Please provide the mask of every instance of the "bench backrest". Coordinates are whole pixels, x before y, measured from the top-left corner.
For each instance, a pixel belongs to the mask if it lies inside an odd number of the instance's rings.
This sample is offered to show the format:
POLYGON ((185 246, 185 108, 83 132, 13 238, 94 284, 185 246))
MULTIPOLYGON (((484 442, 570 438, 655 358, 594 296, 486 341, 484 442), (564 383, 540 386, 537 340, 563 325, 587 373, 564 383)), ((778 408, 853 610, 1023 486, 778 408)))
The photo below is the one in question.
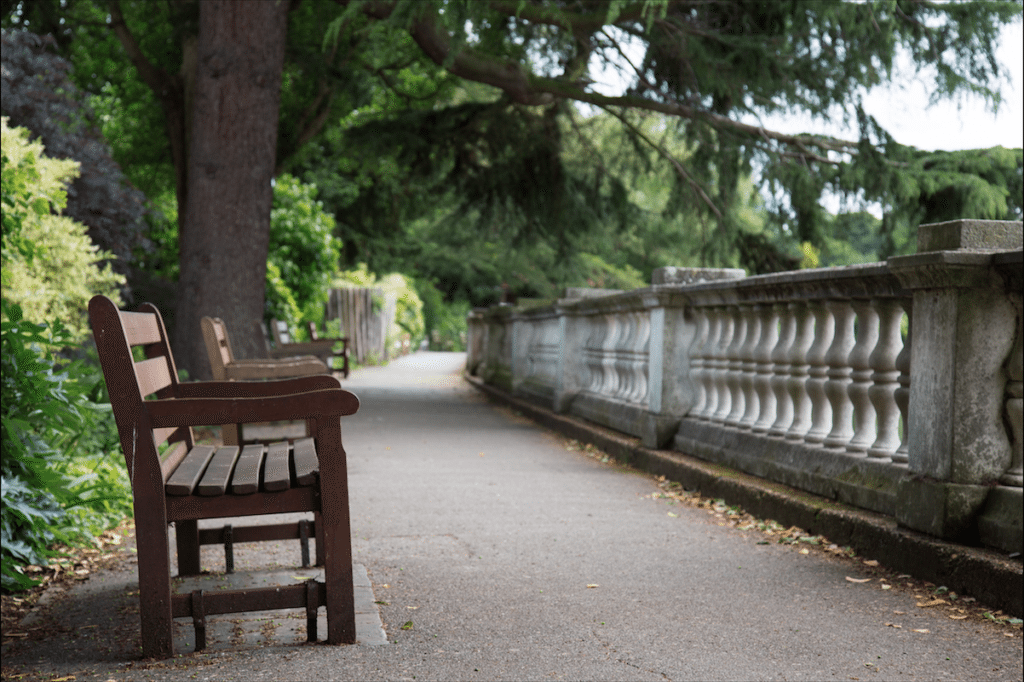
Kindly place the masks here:
POLYGON ((162 457, 161 466, 165 479, 194 444, 192 429, 187 427, 148 429, 151 437, 138 432, 146 427, 140 420, 142 402, 152 395, 161 398, 178 397, 178 375, 162 318, 156 307, 148 303, 141 304, 138 312, 120 311, 112 300, 104 296, 96 296, 89 302, 89 314, 100 362, 104 375, 129 475, 133 474, 135 457, 156 457, 158 448, 166 442, 178 443, 162 457), (141 347, 144 359, 136 360, 132 351, 141 347))
POLYGON ((270 326, 275 347, 279 348, 294 341, 287 323, 276 319, 272 319, 270 326))
POLYGON ((235 362, 226 325, 221 319, 204 316, 201 320, 201 326, 208 357, 211 365, 213 379, 219 381, 227 380, 226 367, 235 362))

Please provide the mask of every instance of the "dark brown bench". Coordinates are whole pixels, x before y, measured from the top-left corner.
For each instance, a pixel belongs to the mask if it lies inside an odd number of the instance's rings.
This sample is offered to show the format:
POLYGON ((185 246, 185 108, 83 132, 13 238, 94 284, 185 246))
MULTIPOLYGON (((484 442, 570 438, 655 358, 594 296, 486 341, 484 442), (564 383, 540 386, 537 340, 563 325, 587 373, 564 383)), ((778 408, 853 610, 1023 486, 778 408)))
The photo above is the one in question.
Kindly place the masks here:
POLYGON ((154 306, 144 303, 136 313, 120 311, 110 299, 98 295, 89 302, 89 314, 133 490, 139 573, 142 644, 144 657, 173 657, 172 620, 191 616, 196 628, 197 650, 205 647, 205 617, 213 614, 288 608, 306 608, 309 641, 315 641, 317 608, 326 606, 328 623, 327 642, 337 645, 356 641, 346 457, 342 444, 340 417, 357 412, 359 400, 329 374, 265 382, 224 381, 180 383, 161 316, 154 306), (316 563, 324 565, 324 580, 258 589, 172 594, 167 524, 175 523, 179 576, 200 573, 199 545, 229 540, 245 542, 316 536, 316 563), (191 426, 306 419, 312 437, 274 444, 239 447, 196 445, 191 426), (314 512, 314 521, 238 528, 199 530, 197 520, 294 512, 314 512), (135 361, 132 348, 142 347, 146 359, 135 361), (163 455, 158 454, 164 443, 172 444, 163 455))

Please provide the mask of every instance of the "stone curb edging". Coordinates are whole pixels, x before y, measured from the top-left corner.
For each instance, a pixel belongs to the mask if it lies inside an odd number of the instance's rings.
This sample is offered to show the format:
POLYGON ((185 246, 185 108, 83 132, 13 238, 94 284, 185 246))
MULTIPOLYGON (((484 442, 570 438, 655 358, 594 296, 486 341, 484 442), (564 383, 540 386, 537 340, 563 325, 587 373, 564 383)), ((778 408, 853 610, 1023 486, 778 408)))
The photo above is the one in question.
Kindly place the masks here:
POLYGON ((898 526, 894 518, 856 508, 673 451, 648 449, 642 446, 639 440, 600 426, 529 403, 467 374, 467 381, 495 402, 514 409, 542 425, 573 439, 594 445, 623 463, 699 490, 702 496, 724 499, 759 518, 770 518, 786 526, 797 526, 815 535, 823 535, 836 544, 853 547, 859 554, 878 561, 891 569, 909 574, 974 598, 1015 617, 1024 617, 1024 575, 1020 558, 1012 560, 994 551, 950 543, 898 526))

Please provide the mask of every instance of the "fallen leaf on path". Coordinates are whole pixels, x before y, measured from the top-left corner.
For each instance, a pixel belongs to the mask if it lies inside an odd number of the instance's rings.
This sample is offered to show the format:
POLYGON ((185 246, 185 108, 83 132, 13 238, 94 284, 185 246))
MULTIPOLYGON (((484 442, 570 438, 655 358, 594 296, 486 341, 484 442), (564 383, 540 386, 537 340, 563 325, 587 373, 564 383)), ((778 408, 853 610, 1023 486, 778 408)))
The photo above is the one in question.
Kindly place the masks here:
POLYGON ((415 610, 419 608, 418 606, 407 606, 407 609, 411 610, 415 610))
POLYGON ((886 622, 885 624, 886 626, 898 629, 902 629, 902 625, 886 622))
POLYGON ((949 615, 949 618, 955 620, 962 620, 967 618, 969 617, 965 614, 961 615, 949 615))
POLYGON ((875 560, 864 560, 863 564, 868 566, 877 567, 879 564, 879 562, 875 560))
POLYGON ((413 628, 413 621, 409 620, 401 626, 402 631, 403 630, 409 630, 413 628))
POLYGON ((935 606, 948 603, 947 601, 942 599, 936 599, 926 602, 918 602, 916 605, 917 607, 924 608, 935 606))
POLYGON ((811 552, 807 549, 803 549, 798 553, 805 555, 809 554, 811 552))
POLYGON ((599 584, 587 584, 586 587, 589 588, 595 588, 599 587, 599 584))
POLYGON ((676 514, 672 512, 667 512, 667 515, 674 518, 678 517, 678 514, 676 514))
POLYGON ((913 632, 924 634, 930 634, 930 630, 926 629, 912 629, 912 633, 913 632))
POLYGON ((892 588, 892 585, 887 584, 883 584, 881 587, 882 590, 888 590, 892 588))
POLYGON ((859 579, 854 578, 847 576, 845 578, 848 582, 860 584, 868 582, 872 579, 871 578, 859 579))

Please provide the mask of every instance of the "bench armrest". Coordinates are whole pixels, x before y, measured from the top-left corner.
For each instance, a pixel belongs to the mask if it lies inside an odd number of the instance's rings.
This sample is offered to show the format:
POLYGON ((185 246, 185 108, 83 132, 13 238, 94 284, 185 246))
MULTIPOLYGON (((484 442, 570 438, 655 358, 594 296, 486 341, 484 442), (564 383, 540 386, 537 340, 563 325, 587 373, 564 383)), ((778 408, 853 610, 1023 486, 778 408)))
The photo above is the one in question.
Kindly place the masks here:
POLYGON ((166 399, 144 402, 142 406, 149 416, 150 426, 154 428, 249 423, 273 421, 320 419, 327 417, 337 417, 354 414, 359 408, 358 398, 350 392, 337 388, 300 393, 257 397, 189 398, 166 399))
POLYGON ((182 383, 178 385, 178 398, 234 398, 272 396, 340 388, 340 382, 331 375, 321 374, 302 377, 270 381, 207 381, 182 383))

